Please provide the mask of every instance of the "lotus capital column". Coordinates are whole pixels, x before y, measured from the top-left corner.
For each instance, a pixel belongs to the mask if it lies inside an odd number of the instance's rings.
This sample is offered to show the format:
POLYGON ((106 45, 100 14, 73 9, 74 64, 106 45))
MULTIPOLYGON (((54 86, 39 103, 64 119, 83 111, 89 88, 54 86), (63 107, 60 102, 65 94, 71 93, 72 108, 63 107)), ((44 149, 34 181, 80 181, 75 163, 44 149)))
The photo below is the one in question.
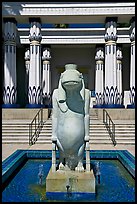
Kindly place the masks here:
POLYGON ((104 101, 103 91, 104 87, 104 81, 103 72, 104 56, 104 51, 103 47, 100 46, 96 48, 96 53, 95 57, 96 63, 96 69, 95 84, 96 101, 96 105, 92 106, 95 108, 99 108, 103 105, 104 101))
POLYGON ((134 16, 131 20, 130 33, 131 48, 131 52, 130 67, 130 104, 126 106, 128 107, 126 108, 135 108, 135 18, 134 16))
POLYGON ((13 18, 5 18, 4 21, 4 67, 3 86, 3 103, 2 107, 7 108, 15 108, 19 105, 16 104, 17 100, 17 88, 16 63, 16 37, 17 39, 16 32, 17 34, 16 23, 17 23, 15 19, 13 18))
POLYGON ((47 47, 43 49, 43 54, 42 58, 43 62, 43 66, 42 81, 42 85, 43 95, 46 96, 44 95, 50 96, 51 92, 51 75, 50 64, 51 56, 50 47, 47 47))
POLYGON ((42 38, 41 33, 41 28, 40 19, 38 18, 30 18, 30 32, 29 36, 30 44, 30 63, 29 76, 28 95, 28 99, 29 103, 27 106, 27 107, 38 108, 42 106, 41 101, 42 103, 42 98, 41 79, 41 42, 42 38))
POLYGON ((107 108, 123 108, 123 105, 119 104, 119 99, 118 101, 119 94, 117 84, 117 67, 116 50, 117 32, 117 17, 108 18, 110 17, 106 18, 106 27, 105 42, 106 40, 105 49, 105 77, 104 96, 104 107, 107 108))

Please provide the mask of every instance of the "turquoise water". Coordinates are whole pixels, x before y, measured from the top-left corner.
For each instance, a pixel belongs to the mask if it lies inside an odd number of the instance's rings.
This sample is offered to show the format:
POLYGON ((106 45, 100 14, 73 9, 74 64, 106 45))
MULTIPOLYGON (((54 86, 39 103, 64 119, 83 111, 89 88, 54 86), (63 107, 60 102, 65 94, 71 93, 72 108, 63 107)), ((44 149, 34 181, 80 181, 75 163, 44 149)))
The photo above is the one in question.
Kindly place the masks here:
MULTIPOLYGON (((28 159, 24 165, 20 169, 5 188, 2 193, 2 202, 51 202, 50 200, 47 200, 45 195, 46 193, 46 184, 45 186, 46 177, 50 169, 51 165, 51 161, 46 159, 28 159), (39 167, 42 163, 43 167, 43 172, 42 183, 40 186, 38 175, 39 171, 39 167)), ((118 160, 98 160, 100 163, 100 169, 101 175, 100 184, 97 184, 96 199, 92 202, 135 202, 135 180, 128 172, 118 160)), ((92 160, 91 164, 93 167, 97 160, 92 160)), ((89 202, 86 199, 85 202, 89 202)), ((58 201, 51 201, 56 202, 58 201)), ((70 198, 69 201, 70 203, 70 198)))

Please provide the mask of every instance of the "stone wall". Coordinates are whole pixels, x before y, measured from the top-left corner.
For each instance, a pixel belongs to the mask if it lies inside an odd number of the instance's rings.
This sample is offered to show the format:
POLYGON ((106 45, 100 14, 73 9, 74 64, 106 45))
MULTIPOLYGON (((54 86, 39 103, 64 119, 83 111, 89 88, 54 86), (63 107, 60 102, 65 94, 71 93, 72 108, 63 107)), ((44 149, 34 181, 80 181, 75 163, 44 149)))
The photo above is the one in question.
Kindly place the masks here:
MULTIPOLYGON (((30 120, 30 122, 31 122, 39 110, 40 109, 34 109, 30 108, 32 109, 26 108, 28 109, 23 108, 25 109, 2 109, 2 120, 30 120)), ((48 109, 43 109, 43 119, 46 120, 47 120, 48 116, 48 109)))
MULTIPOLYGON (((105 109, 108 113, 110 116, 112 120, 135 120, 135 110, 133 109, 105 109)), ((102 120, 103 118, 103 109, 96 109, 98 113, 98 118, 102 120)))

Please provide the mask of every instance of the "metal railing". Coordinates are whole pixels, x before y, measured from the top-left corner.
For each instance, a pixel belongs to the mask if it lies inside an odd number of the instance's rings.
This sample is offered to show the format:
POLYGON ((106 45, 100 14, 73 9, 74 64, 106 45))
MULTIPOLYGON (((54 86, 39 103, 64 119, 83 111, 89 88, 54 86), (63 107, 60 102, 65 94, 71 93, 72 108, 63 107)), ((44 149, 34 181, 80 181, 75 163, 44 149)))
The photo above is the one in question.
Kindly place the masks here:
POLYGON ((103 109, 103 122, 105 125, 107 129, 109 134, 114 146, 116 145, 115 134, 115 125, 111 118, 105 109, 103 109))
POLYGON ((35 144, 35 143, 37 140, 42 129, 43 125, 43 108, 41 108, 35 116, 34 118, 29 125, 29 145, 31 145, 35 144))

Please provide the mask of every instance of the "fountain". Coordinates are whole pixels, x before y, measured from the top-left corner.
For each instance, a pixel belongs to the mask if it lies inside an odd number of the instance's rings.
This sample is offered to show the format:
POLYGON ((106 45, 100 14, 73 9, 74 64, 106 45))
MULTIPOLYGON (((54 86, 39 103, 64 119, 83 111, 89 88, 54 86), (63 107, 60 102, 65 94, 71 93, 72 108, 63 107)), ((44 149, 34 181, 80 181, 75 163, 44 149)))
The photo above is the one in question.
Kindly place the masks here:
POLYGON ((39 178, 39 184, 42 185, 43 171, 43 164, 40 164, 39 167, 38 180, 39 178))
POLYGON ((100 165, 99 161, 97 161, 94 166, 94 174, 96 178, 96 181, 99 185, 100 183, 100 176, 101 174, 100 169, 100 165))
MULTIPOLYGON (((78 189, 75 177, 68 177, 64 183, 64 188, 65 190, 64 197, 57 198, 53 200, 46 197, 46 177, 47 177, 51 167, 52 154, 52 150, 17 150, 8 158, 2 162, 2 202, 41 202, 72 201, 72 200, 80 202, 81 201, 85 202, 89 201, 94 202, 135 202, 135 157, 126 150, 90 150, 91 168, 94 172, 96 180, 96 189, 95 198, 92 199, 89 195, 89 193, 85 193, 85 200, 79 199, 78 201, 79 195, 78 193, 74 195, 73 188, 78 189), (98 178, 96 174, 96 167, 99 166, 100 178, 100 185, 98 182, 98 178), (43 172, 41 170, 43 164, 43 172), (40 180, 41 176, 42 172, 42 180, 40 180)), ((58 150, 56 152, 57 162, 59 158, 58 150)), ((85 166, 85 153, 83 162, 85 166)), ((69 169, 66 173, 71 171, 69 169)), ((57 167, 56 167, 58 172, 58 165, 57 167)), ((83 186, 83 191, 85 191, 84 188, 83 186)), ((80 172, 81 174, 84 172, 80 172)), ((81 194, 82 197, 82 191, 81 194)))
POLYGON ((76 70, 76 65, 66 65, 66 70, 61 76, 58 89, 53 92, 53 112, 52 145, 52 150, 17 150, 15 152, 2 162, 2 202, 37 202, 75 201, 110 202, 135 202, 135 157, 126 150, 90 150, 89 145, 89 90, 85 89, 84 88, 83 76, 76 70), (65 77, 67 73, 69 77, 65 77))
POLYGON ((81 200, 88 196, 91 198, 95 198, 95 177, 93 171, 90 166, 90 159, 89 136, 89 115, 90 95, 90 91, 85 88, 83 76, 77 69, 77 64, 66 64, 65 67, 65 71, 61 74, 59 82, 58 89, 54 89, 52 100, 53 104, 52 123, 52 166, 46 179, 46 194, 47 198, 52 199, 59 199, 63 197, 65 199, 69 197, 73 200, 77 195, 81 200), (57 166, 56 155, 56 149, 60 150, 59 151, 59 163, 57 166), (86 163, 85 168, 83 164, 84 150, 86 153, 86 163))

